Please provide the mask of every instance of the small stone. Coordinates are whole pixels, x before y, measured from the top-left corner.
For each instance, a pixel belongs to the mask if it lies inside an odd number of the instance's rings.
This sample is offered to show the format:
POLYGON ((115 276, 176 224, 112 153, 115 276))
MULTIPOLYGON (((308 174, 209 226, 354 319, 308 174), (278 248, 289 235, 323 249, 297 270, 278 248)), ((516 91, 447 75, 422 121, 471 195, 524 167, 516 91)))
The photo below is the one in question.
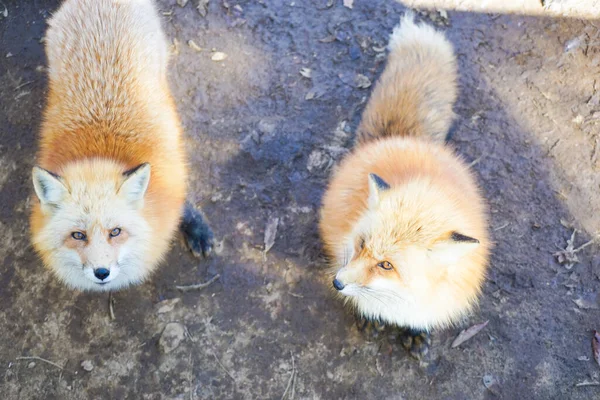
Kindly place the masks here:
POLYGON ((85 371, 90 372, 94 369, 94 366, 91 360, 85 360, 81 362, 81 366, 85 371))
POLYGON ((258 122, 257 126, 258 130, 262 133, 268 135, 272 134, 275 130, 277 126, 276 122, 272 120, 266 119, 262 119, 258 122))
POLYGON ((211 60, 217 62, 219 62, 225 60, 228 56, 226 53, 222 52, 214 52, 211 57, 211 60))
POLYGON ((159 340, 159 348, 164 354, 168 354, 177 348, 184 339, 185 335, 185 328, 181 323, 171 322, 166 325, 164 330, 159 340))
POLYGON ((177 0, 177 4, 181 7, 185 7, 189 0, 177 0))
POLYGON ((34 362, 30 362, 27 366, 27 368, 31 369, 35 367, 36 363, 34 362))
POLYGON ((309 156, 307 164, 307 168, 309 172, 313 172, 319 170, 326 169, 332 161, 330 157, 325 153, 319 150, 313 150, 309 156))
POLYGON ((175 298, 171 299, 163 300, 155 305, 156 311, 158 314, 167 313, 173 310, 175 307, 181 300, 180 298, 175 298))
POLYGON ((351 60, 356 60, 360 58, 361 56, 361 52, 360 47, 356 45, 352 45, 349 49, 349 55, 351 60))
POLYGON ((366 76, 362 74, 357 74, 355 78, 355 86, 358 88, 365 89, 370 87, 371 83, 370 79, 366 76))

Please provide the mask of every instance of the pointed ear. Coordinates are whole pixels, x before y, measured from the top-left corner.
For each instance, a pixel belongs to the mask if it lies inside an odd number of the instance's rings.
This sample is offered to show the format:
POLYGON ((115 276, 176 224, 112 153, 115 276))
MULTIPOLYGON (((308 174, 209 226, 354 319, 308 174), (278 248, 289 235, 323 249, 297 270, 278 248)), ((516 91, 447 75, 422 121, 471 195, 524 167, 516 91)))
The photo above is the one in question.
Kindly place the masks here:
POLYGON ((138 207, 142 206, 143 199, 149 184, 151 167, 149 163, 144 163, 124 173, 125 179, 120 188, 118 193, 126 198, 131 203, 138 207))
POLYGON ((448 238, 438 241, 430 250, 433 257, 437 258, 440 262, 448 264, 456 263, 461 258, 470 252, 476 249, 480 244, 479 240, 453 231, 448 238))
POLYGON ((50 205, 57 205, 68 191, 63 183, 61 177, 38 166, 32 168, 32 178, 36 194, 43 206, 50 205))
POLYGON ((369 202, 368 200, 369 207, 376 207, 379 203, 380 197, 380 193, 391 188, 383 179, 374 173, 370 173, 369 176, 369 202))

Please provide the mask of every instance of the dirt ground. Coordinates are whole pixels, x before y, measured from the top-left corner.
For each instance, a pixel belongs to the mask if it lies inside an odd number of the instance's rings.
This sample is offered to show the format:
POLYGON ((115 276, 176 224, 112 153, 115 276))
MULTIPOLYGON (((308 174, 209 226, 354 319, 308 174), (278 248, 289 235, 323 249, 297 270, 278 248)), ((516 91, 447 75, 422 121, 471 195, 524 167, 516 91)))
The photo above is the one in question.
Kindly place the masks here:
POLYGON ((485 14, 466 11, 431 12, 420 17, 442 28, 456 47, 460 64, 461 96, 455 109, 459 117, 451 144, 474 166, 489 202, 495 248, 480 307, 462 326, 433 333, 433 348, 426 363, 413 361, 389 333, 371 340, 356 329, 353 317, 329 295, 317 230, 318 205, 330 172, 349 147, 370 89, 356 86, 355 76, 362 73, 373 83, 384 66, 386 39, 405 8, 401 3, 382 0, 355 0, 352 10, 337 0, 210 1, 205 17, 196 8, 197 0, 180 7, 175 0, 160 1, 166 31, 175 44, 170 78, 187 133, 194 175, 191 195, 212 223, 219 244, 209 260, 195 260, 177 243, 159 272, 144 285, 114 294, 114 321, 109 316, 107 294, 76 293, 60 285, 41 265, 29 245, 27 216, 32 194, 30 179, 46 84, 42 39, 46 21, 58 1, 0 1, 0 229, 0 395, 6 399, 488 399, 600 399, 600 368, 593 359, 591 344, 594 329, 600 329, 600 254, 595 243, 576 253, 580 263, 560 265, 552 254, 564 247, 576 227, 575 247, 585 243, 600 231, 600 21, 584 17, 586 9, 570 18, 540 8, 538 15, 485 14), (454 350, 450 345, 461 329, 488 320, 490 324, 475 337, 454 350), (275 243, 268 253, 263 252, 266 225, 278 218, 275 243), (204 282, 219 274, 219 280, 201 291, 180 292, 174 286, 204 282), (229 55, 223 62, 212 61, 213 48, 229 55), (310 68, 310 78, 299 72, 310 68))

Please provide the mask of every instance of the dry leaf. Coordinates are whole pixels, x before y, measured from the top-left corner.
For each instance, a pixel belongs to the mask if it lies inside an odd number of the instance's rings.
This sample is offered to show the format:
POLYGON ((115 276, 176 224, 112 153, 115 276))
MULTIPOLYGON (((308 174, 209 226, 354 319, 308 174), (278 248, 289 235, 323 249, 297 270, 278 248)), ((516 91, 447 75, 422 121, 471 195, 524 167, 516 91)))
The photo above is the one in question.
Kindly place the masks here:
POLYGON ((354 8, 353 7, 354 0, 343 0, 343 5, 348 8, 350 9, 354 8))
POLYGON ((595 293, 588 293, 572 301, 580 308, 583 309, 596 309, 600 308, 599 306, 598 299, 598 295, 595 293))
POLYGON ((595 360, 598 365, 600 366, 600 333, 597 332, 599 331, 594 330, 594 336, 592 340, 592 344, 593 354, 595 360))
POLYGON ((355 78, 355 86, 358 88, 365 89, 370 87, 371 83, 370 79, 366 76, 362 74, 357 74, 355 78))
POLYGON ((208 8, 209 0, 199 0, 198 3, 197 7, 198 11, 202 17, 206 17, 206 16, 208 12, 208 8))
POLYGON ((265 247, 264 250, 265 255, 273 246, 275 241, 279 219, 275 217, 270 217, 265 229, 264 244, 265 247))
POLYGON ((201 52, 202 50, 202 48, 196 44, 192 39, 188 40, 188 46, 192 49, 197 52, 201 52))
POLYGON ((311 79, 312 75, 312 70, 309 68, 303 68, 300 70, 300 74, 304 77, 311 79))
POLYGON ((576 248, 575 249, 574 244, 575 236, 577 231, 578 230, 574 229, 570 239, 567 242, 567 246, 559 251, 552 254, 560 265, 564 265, 567 270, 569 270, 577 263, 579 263, 579 260, 576 254, 587 247, 593 243, 597 240, 599 236, 595 237, 584 244, 576 248))
POLYGON ((177 0, 177 4, 181 7, 185 7, 185 6, 188 2, 190 0, 177 0))
POLYGON ((181 300, 180 298, 174 298, 170 299, 164 300, 155 305, 156 312, 159 314, 167 313, 173 310, 175 307, 181 300))
POLYGON ((326 88, 322 87, 315 87, 308 92, 305 97, 305 100, 310 100, 317 99, 323 96, 326 92, 326 88))
POLYGON ((330 43, 335 41, 336 39, 337 38, 333 35, 320 39, 318 39, 319 42, 324 43, 330 43))
POLYGON ((214 61, 219 62, 224 60, 229 56, 225 53, 221 52, 214 52, 211 57, 211 60, 214 61))
POLYGON ((483 323, 475 325, 467 329, 460 332, 460 333, 453 342, 451 346, 453 349, 470 339, 483 329, 488 324, 489 320, 483 323))

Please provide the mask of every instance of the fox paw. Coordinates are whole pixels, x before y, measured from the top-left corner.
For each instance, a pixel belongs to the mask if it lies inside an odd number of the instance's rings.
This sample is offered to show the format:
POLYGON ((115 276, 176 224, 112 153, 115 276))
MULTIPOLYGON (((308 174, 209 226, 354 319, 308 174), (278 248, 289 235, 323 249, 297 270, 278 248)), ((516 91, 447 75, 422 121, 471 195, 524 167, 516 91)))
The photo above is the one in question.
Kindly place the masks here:
POLYGON ((205 221, 201 213, 197 210, 188 202, 186 202, 180 228, 188 247, 194 256, 198 257, 202 256, 206 257, 212 252, 214 236, 209 226, 205 221))
POLYGON ((379 337, 383 333, 385 329, 385 325, 381 321, 377 320, 368 319, 364 317, 357 316, 356 323, 358 330, 362 332, 367 338, 375 339, 379 337))
POLYGON ((414 359, 421 360, 428 354, 431 343, 431 338, 428 332, 416 330, 408 328, 403 328, 398 335, 398 339, 402 345, 414 359))

